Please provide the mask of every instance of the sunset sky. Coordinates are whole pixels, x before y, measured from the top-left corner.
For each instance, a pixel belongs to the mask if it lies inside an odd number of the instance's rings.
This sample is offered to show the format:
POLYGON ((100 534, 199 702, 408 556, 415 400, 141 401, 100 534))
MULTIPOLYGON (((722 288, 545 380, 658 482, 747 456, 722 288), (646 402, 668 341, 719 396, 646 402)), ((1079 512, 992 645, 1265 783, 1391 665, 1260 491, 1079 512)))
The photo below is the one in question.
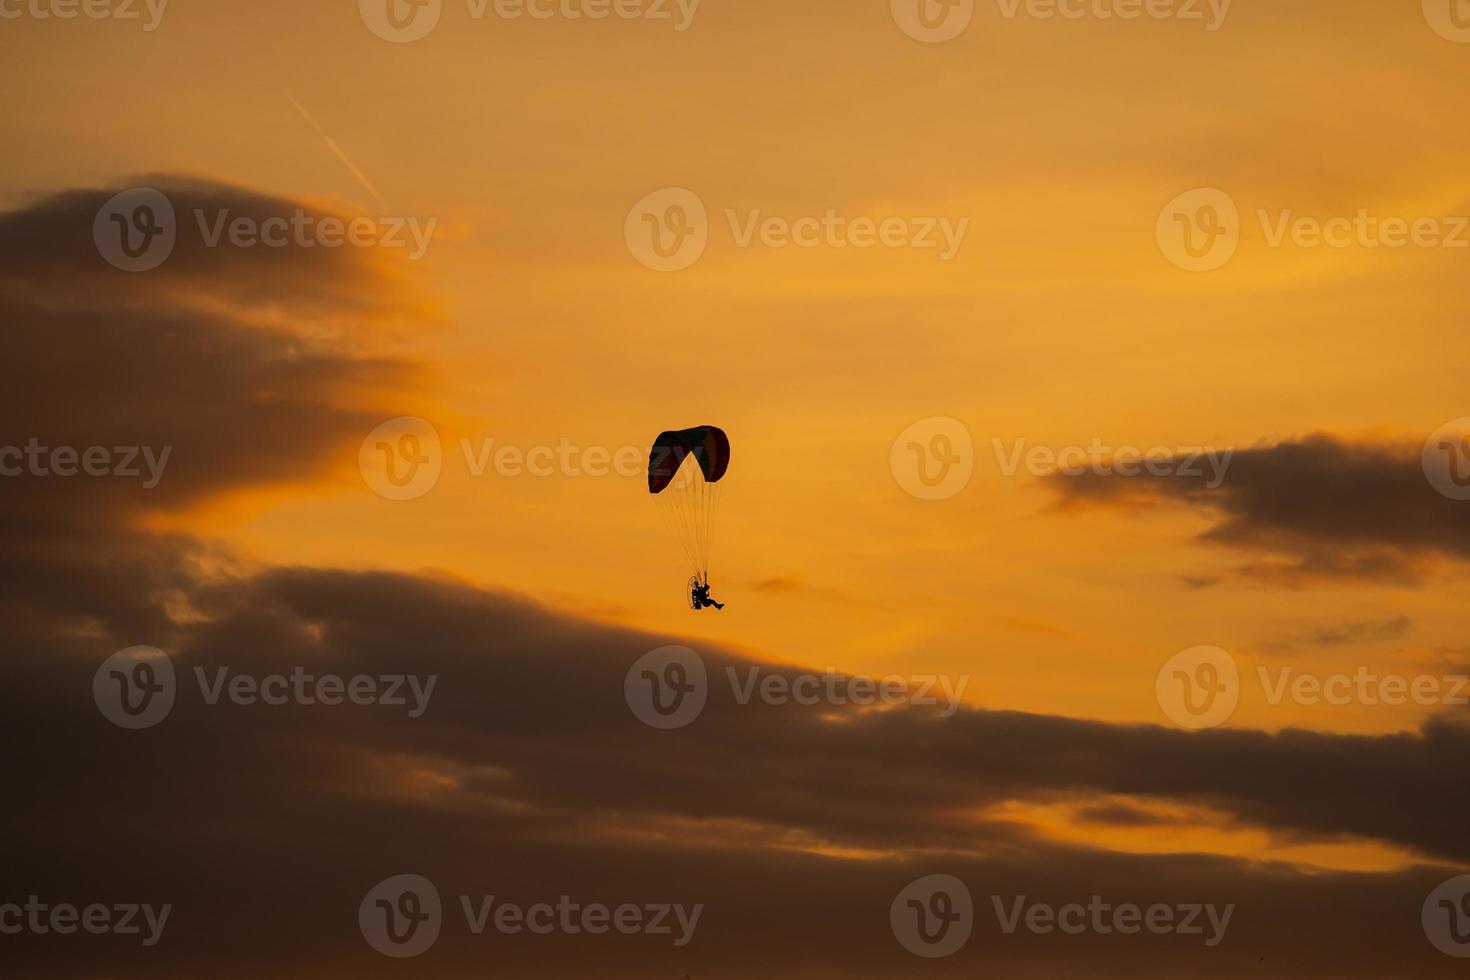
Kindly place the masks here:
POLYGON ((538 0, 544 19, 458 1, 169 2, 157 18, 39 16, 52 0, 0 0, 0 318, 8 372, 0 446, 171 446, 159 485, 29 473, 0 477, 3 599, 15 670, 4 697, 14 873, 0 900, 174 902, 164 941, 146 950, 120 936, 0 935, 15 976, 832 977, 1450 977, 1464 968, 1428 937, 1427 896, 1470 868, 1470 733, 1462 703, 1272 698, 1281 674, 1428 677, 1468 699, 1470 503, 1436 491, 1431 433, 1466 417, 1470 2, 1182 1, 1127 19, 1128 0, 1053 3, 922 2, 957 34, 924 40, 914 1, 623 0, 649 16, 568 17, 598 0, 538 0), (719 424, 733 444, 709 570, 722 611, 688 609, 685 563, 641 473, 475 473, 474 453, 566 446, 642 460, 659 431, 719 424), (638 936, 471 937, 452 926, 460 895, 705 903, 699 934, 686 948, 638 936), (194 667, 263 674, 325 664, 342 673, 437 674, 435 698, 420 720, 376 707, 205 705, 194 667), (1217 948, 1179 936, 1004 934, 990 896, 1085 902, 1096 893, 1120 901, 1234 903, 1231 929, 1217 948), (959 712, 736 704, 724 667, 965 681, 959 712), (431 230, 424 248, 209 245, 199 219, 225 211, 255 221, 298 212, 431 230), (439 882, 446 937, 416 960, 377 956, 352 921, 373 883, 410 871, 439 882), (164 650, 179 673, 179 704, 157 728, 124 732, 99 714, 88 685, 109 655, 140 644, 164 650), (710 666, 711 706, 688 728, 653 731, 624 703, 624 674, 650 649, 688 645, 710 666), (916 959, 889 928, 889 901, 928 874, 955 875, 974 893, 976 938, 953 956, 916 959), (146 272, 114 269, 94 234, 119 192, 155 189, 177 214, 173 253, 146 272), (385 499, 358 453, 382 423, 421 418, 439 435, 441 477, 413 499, 385 499), (1233 714, 1196 732, 1178 724, 1159 688, 1171 657, 1218 647, 1238 669, 1233 714), (705 248, 685 269, 657 271, 636 230, 692 198, 705 248), (921 499, 906 445, 959 431, 964 480, 942 499, 921 499), (1202 476, 1057 471, 1053 455, 1075 447, 1181 463, 1206 450, 1202 476), (382 37, 388 4, 438 21, 417 41, 382 37), (843 229, 804 248, 759 232, 761 220, 817 226, 843 229), (1234 253, 1190 251, 1214 214, 1234 253), (904 238, 861 247, 861 221, 904 238), (1318 244, 1311 228, 1333 222, 1347 238, 1318 244))

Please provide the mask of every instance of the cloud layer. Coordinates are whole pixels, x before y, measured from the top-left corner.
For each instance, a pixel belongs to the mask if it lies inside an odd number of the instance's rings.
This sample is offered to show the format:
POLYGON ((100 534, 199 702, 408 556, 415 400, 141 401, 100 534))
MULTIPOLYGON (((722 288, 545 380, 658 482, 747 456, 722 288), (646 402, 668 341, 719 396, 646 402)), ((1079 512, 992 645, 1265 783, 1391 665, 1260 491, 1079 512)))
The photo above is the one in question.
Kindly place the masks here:
POLYGON ((1168 476, 1140 470, 1136 476, 1097 472, 1049 478, 1064 505, 1130 506, 1173 503, 1204 511, 1217 519, 1205 540, 1250 552, 1257 558, 1240 569, 1251 576, 1292 581, 1315 577, 1354 577, 1393 581, 1414 581, 1432 559, 1470 560, 1470 510, 1437 492, 1425 477, 1418 446, 1354 443, 1324 433, 1235 451, 1223 482, 1212 488, 1207 475, 1181 475, 1179 466, 1157 467, 1168 476))

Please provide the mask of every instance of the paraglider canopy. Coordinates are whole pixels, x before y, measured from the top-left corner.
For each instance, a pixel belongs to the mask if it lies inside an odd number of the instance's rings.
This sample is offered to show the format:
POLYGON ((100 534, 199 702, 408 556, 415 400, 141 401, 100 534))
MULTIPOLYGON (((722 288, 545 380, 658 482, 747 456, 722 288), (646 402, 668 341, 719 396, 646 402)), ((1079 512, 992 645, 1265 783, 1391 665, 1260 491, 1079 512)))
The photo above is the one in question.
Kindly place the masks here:
POLYGON ((701 426, 677 431, 666 431, 660 434, 652 447, 648 473, 648 485, 650 494, 660 494, 670 485, 687 457, 694 455, 705 482, 711 484, 717 483, 726 473, 730 460, 730 445, 727 435, 722 429, 712 426, 701 426))

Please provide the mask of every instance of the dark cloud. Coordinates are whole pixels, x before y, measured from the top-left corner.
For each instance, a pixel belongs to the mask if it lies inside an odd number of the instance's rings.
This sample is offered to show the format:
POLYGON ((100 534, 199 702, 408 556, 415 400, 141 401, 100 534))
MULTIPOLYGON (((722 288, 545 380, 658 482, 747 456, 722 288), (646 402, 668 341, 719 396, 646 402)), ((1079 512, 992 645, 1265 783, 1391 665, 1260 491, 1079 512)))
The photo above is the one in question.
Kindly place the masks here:
POLYGON ((1094 805, 1080 807, 1076 812, 1076 817, 1079 821, 1115 827, 1133 827, 1156 826, 1171 823, 1169 819, 1155 812, 1125 803, 1107 802, 1094 805))
POLYGON ((1416 936, 1418 904, 1469 850, 1463 840, 1470 731, 1438 721, 1416 735, 1364 737, 1219 731, 1200 734, 970 709, 946 720, 922 708, 867 713, 737 704, 720 675, 755 664, 707 645, 699 649, 716 680, 706 713, 684 730, 647 729, 623 702, 623 676, 638 656, 667 638, 577 622, 517 598, 401 575, 284 569, 195 589, 191 598, 207 619, 159 637, 25 635, 17 645, 0 733, 21 750, 7 770, 13 791, 0 825, 29 846, 9 864, 11 887, 57 897, 132 894, 177 905, 165 958, 109 940, 56 946, 28 936, 13 948, 80 976, 104 961, 116 975, 306 975, 375 975, 388 969, 355 935, 355 904, 377 880, 406 871, 428 875, 445 895, 494 893, 505 900, 680 901, 707 905, 699 941, 681 952, 648 939, 471 937, 454 927, 414 975, 466 976, 488 956, 511 975, 579 976, 605 958, 612 974, 903 975, 912 965, 886 934, 887 903, 912 877, 943 871, 967 880, 983 904, 991 894, 1048 901, 1237 902, 1231 940, 1208 954, 1178 938, 1003 936, 985 905, 979 940, 937 975, 970 976, 981 962, 1012 976, 1045 976, 1063 961, 1080 977, 1185 967, 1197 976, 1239 976, 1259 958, 1292 964, 1292 976, 1449 976, 1448 963, 1416 936), (1445 858, 1445 867, 1386 874, 1309 873, 1204 856, 1138 857, 1057 845, 972 816, 994 802, 1093 793, 1195 802, 1293 839, 1389 841, 1445 858), (385 706, 206 705, 193 671, 284 672, 297 665, 347 676, 408 672, 440 678, 429 711, 419 719, 385 706), (181 675, 175 711, 155 729, 126 733, 105 722, 90 700, 91 671, 113 647, 151 638, 167 646, 181 675))
POLYGON ((1314 577, 1344 577, 1403 582, 1416 581, 1432 558, 1470 559, 1470 507, 1439 494, 1429 483, 1422 468, 1419 447, 1357 444, 1319 433, 1299 440, 1236 450, 1220 486, 1211 487, 1212 475, 1087 473, 1079 476, 1055 475, 1048 480, 1065 506, 1093 505, 1128 506, 1174 503, 1216 514, 1219 522, 1204 536, 1205 540, 1259 553, 1261 557, 1239 568, 1240 573, 1259 579, 1288 583, 1314 577))
POLYGON ((409 303, 415 316, 425 313, 421 298, 412 296, 400 255, 389 249, 303 245, 293 233, 282 247, 232 247, 226 238, 214 234, 223 215, 227 223, 243 218, 258 226, 267 219, 350 217, 312 204, 265 194, 218 181, 171 174, 142 175, 107 187, 69 190, 42 198, 29 206, 0 216, 0 292, 52 309, 73 308, 92 310, 137 306, 151 311, 159 306, 221 308, 349 321, 359 335, 377 318, 401 316, 409 303), (105 261, 93 236, 94 218, 114 195, 133 188, 150 188, 164 194, 173 210, 177 236, 172 252, 157 268, 144 272, 121 271, 105 261))
POLYGON ((1401 638, 1409 632, 1413 622, 1407 616, 1399 615, 1387 619, 1356 622, 1310 629, 1267 641, 1261 644, 1261 650, 1271 653, 1285 653, 1303 646, 1330 647, 1364 643, 1382 643, 1401 638))
POLYGON ((798 579, 790 577, 772 577, 755 582, 752 587, 757 591, 777 593, 791 592, 802 588, 802 584, 798 579))
MULTIPOLYGON (((360 249, 205 249, 187 235, 166 263, 150 272, 126 273, 105 264, 92 240, 92 217, 113 191, 91 189, 50 196, 23 210, 0 215, 0 317, 5 362, 12 367, 0 398, 0 549, 0 607, 14 622, 55 615, 77 630, 127 627, 150 634, 167 621, 162 602, 199 578, 198 567, 228 560, 206 544, 184 543, 138 530, 143 518, 192 506, 213 496, 273 483, 311 480, 352 466, 361 436, 384 418, 383 393, 412 383, 417 369, 401 360, 360 352, 323 329, 324 312, 413 311, 412 295, 375 277, 375 259, 360 249), (89 453, 107 475, 88 475, 82 465, 89 453)), ((303 205, 204 181, 156 177, 180 210, 226 208, 233 213, 290 213, 303 205)))

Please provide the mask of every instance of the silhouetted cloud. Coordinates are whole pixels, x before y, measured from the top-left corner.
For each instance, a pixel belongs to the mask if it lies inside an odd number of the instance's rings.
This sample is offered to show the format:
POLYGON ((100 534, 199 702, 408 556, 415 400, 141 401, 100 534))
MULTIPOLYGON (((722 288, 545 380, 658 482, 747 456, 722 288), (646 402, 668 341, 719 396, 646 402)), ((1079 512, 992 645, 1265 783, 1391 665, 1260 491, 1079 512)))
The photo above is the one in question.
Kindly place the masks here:
POLYGON ((1212 489, 1206 476, 1140 474, 1133 476, 1094 472, 1073 476, 1058 474, 1047 479, 1065 506, 1095 505, 1122 506, 1171 502, 1217 515, 1219 521, 1204 537, 1207 541, 1255 552, 1263 557, 1240 567, 1240 573, 1257 578, 1289 582, 1311 577, 1348 577, 1407 582, 1418 578, 1430 558, 1470 559, 1470 509, 1438 493, 1424 477, 1418 446, 1358 444, 1323 434, 1235 451, 1222 484, 1212 489))
POLYGON ((1261 644, 1261 649, 1267 652, 1284 653, 1303 646, 1330 647, 1359 643, 1381 643, 1400 638, 1409 632, 1413 622, 1407 616, 1399 615, 1387 619, 1355 622, 1332 626, 1324 626, 1305 630, 1285 636, 1269 640, 1261 644))

